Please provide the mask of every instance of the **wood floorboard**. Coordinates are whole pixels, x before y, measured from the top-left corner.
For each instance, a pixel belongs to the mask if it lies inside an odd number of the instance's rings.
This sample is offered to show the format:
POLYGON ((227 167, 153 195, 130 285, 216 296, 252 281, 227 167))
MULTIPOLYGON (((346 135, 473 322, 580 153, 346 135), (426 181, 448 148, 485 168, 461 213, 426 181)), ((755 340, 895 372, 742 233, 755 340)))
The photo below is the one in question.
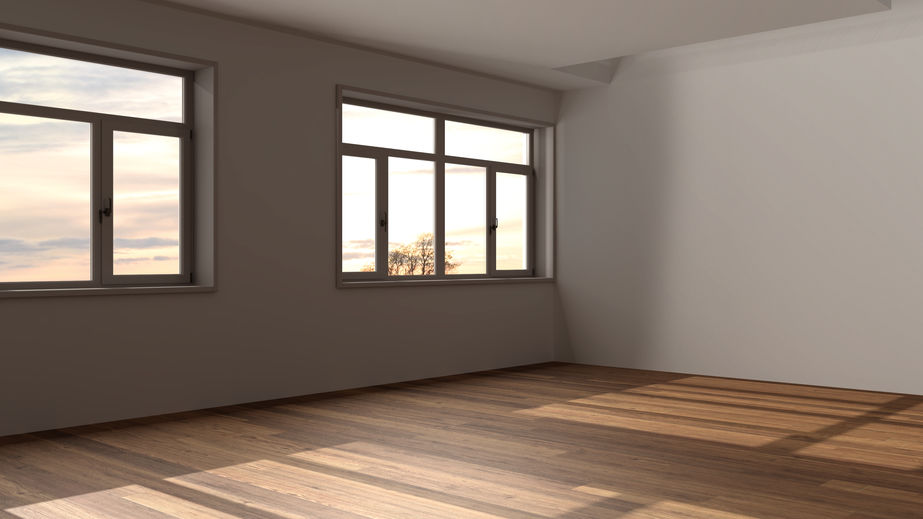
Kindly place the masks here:
POLYGON ((547 364, 394 384, 385 386, 0 438, 0 519, 426 519, 430 518, 587 519, 923 519, 923 397, 561 363, 547 364))

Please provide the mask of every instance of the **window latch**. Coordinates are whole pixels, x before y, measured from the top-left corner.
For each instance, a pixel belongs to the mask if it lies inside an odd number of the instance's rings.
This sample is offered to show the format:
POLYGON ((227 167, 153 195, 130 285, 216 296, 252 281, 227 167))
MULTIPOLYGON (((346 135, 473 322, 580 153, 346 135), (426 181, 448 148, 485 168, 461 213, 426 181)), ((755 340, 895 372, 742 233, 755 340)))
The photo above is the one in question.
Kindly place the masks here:
POLYGON ((493 224, 489 226, 489 228, 490 232, 494 232, 498 229, 499 225, 499 221, 496 217, 493 224))
POLYGON ((383 228, 387 228, 387 212, 383 212, 379 221, 379 225, 383 228))
POLYGON ((98 214, 99 212, 99 222, 102 223, 104 217, 111 217, 113 213, 113 202, 111 197, 107 197, 105 202, 106 204, 104 208, 99 209, 98 214))

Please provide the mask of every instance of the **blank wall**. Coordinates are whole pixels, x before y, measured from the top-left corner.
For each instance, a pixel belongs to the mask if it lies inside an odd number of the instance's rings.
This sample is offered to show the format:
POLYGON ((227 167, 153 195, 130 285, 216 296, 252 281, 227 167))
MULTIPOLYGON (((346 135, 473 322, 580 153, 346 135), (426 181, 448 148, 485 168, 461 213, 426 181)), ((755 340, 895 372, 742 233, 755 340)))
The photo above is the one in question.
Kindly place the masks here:
POLYGON ((624 60, 611 86, 565 94, 559 126, 557 358, 598 364, 923 394, 923 318, 923 96, 923 12, 912 3, 896 2, 893 12, 669 50, 624 60))

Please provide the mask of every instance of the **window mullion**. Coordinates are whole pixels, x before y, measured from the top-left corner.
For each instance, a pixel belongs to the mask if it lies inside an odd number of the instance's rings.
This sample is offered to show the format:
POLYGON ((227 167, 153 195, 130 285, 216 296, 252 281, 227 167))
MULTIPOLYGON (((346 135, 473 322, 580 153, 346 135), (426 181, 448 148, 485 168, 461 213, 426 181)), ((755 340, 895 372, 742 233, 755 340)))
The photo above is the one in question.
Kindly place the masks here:
POLYGON ((530 276, 535 276, 535 256, 536 238, 535 231, 536 209, 536 176, 533 168, 533 172, 527 177, 527 219, 526 223, 527 238, 526 259, 527 269, 530 276))
POLYGON ((487 270, 488 276, 496 276, 497 272, 496 267, 496 230, 494 227, 496 220, 496 168, 492 167, 487 167, 486 180, 486 190, 487 194, 485 230, 487 234, 487 270))
POLYGON ((435 147, 437 158, 435 162, 435 202, 435 220, 436 226, 434 240, 435 262, 435 277, 443 277, 445 273, 445 152, 445 128, 444 119, 438 117, 435 122, 436 126, 435 136, 436 140, 435 147))
POLYGON ((102 223, 98 213, 102 206, 103 194, 103 142, 103 124, 101 118, 92 122, 92 156, 91 205, 91 249, 92 281, 95 286, 102 286, 103 282, 102 267, 103 257, 102 244, 103 240, 102 233, 102 223))
POLYGON ((388 161, 387 156, 380 155, 375 158, 376 162, 376 222, 377 226, 376 239, 376 274, 382 278, 386 278, 388 274, 388 195, 388 161))
POLYGON ((112 284, 113 278, 113 214, 116 209, 112 204, 113 190, 113 127, 104 120, 99 123, 99 151, 100 155, 99 182, 99 199, 95 207, 95 214, 100 240, 97 248, 100 258, 100 269, 101 275, 100 280, 102 285, 112 284), (104 206, 111 208, 109 217, 103 215, 104 206))
POLYGON ((192 245, 195 241, 195 211, 194 201, 195 195, 195 183, 192 173, 194 166, 192 131, 188 127, 180 141, 181 164, 180 171, 180 215, 180 242, 181 274, 186 277, 187 282, 193 282, 194 267, 195 261, 194 249, 192 245))

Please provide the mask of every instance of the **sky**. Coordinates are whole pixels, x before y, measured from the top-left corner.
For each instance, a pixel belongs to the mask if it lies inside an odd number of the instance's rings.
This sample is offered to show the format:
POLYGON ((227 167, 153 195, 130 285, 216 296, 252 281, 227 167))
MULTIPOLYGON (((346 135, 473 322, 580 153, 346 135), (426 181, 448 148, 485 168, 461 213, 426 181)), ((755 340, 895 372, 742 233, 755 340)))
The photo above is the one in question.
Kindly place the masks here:
MULTIPOLYGON (((0 114, 0 282, 78 281, 91 279, 91 231, 95 215, 91 206, 92 165, 91 148, 91 124, 6 114, 0 114)), ((116 274, 154 274, 179 272, 179 139, 119 132, 114 133, 114 270, 116 274)), ((0 49, 0 100, 172 121, 182 120, 182 78, 5 49, 0 49)))
MULTIPOLYGON (((486 274, 486 168, 447 163, 445 182, 445 230, 446 250, 457 264, 456 274, 486 274)), ((420 234, 435 233, 435 172, 433 162, 391 157, 388 162, 389 249, 411 242, 420 234)), ((342 165, 343 215, 343 272, 355 272, 374 262, 376 221, 374 208, 375 192, 375 166, 373 158, 344 157, 342 165)), ((434 149, 435 125, 432 118, 343 105, 343 142, 432 153, 434 149)), ((501 270, 518 270, 526 268, 526 209, 527 185, 525 176, 497 173, 497 268, 501 270)), ((522 164, 528 163, 529 141, 528 134, 448 121, 446 125, 446 154, 522 164)))

